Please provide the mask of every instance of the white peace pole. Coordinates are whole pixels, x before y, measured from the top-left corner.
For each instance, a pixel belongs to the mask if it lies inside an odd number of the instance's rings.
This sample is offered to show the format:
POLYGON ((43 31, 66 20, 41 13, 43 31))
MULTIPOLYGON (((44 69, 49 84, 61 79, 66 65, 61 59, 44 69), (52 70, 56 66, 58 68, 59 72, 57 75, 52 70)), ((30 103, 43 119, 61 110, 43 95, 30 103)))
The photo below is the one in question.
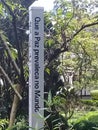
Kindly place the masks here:
POLYGON ((42 7, 33 7, 32 4, 29 8, 29 28, 30 32, 29 37, 29 126, 33 128, 29 128, 29 130, 32 130, 30 129, 34 128, 38 130, 41 128, 44 129, 44 18, 43 14, 44 10, 42 7))

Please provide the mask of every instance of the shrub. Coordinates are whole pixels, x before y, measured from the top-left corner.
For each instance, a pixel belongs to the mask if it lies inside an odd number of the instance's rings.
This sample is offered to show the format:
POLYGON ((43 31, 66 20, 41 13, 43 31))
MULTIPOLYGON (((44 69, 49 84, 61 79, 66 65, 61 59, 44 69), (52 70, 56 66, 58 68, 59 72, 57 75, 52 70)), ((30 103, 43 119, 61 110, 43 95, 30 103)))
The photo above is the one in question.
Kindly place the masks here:
POLYGON ((81 118, 77 121, 76 122, 73 127, 75 130, 95 130, 96 127, 98 127, 98 112, 89 112, 88 114, 81 118))
POLYGON ((81 102, 86 105, 93 106, 94 106, 98 107, 98 100, 86 99, 81 99, 81 102))
POLYGON ((84 104, 92 106, 94 105, 94 100, 84 99, 83 99, 80 101, 84 104))
POLYGON ((28 125, 25 119, 23 117, 21 120, 20 116, 18 120, 17 118, 15 125, 14 123, 13 127, 6 129, 7 130, 28 130, 28 125))
POLYGON ((98 90, 93 90, 92 89, 91 94, 92 99, 98 100, 98 90))
POLYGON ((8 121, 5 119, 0 119, 0 130, 5 130, 8 126, 8 121))

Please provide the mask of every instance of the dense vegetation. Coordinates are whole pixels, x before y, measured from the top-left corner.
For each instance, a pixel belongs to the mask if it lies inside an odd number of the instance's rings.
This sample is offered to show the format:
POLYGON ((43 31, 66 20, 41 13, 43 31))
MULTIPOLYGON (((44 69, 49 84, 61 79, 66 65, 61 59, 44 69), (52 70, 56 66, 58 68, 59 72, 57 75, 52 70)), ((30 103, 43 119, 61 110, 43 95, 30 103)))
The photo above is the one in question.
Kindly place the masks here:
MULTIPOLYGON (((45 92, 49 92, 45 97, 45 108, 47 108, 45 112, 45 130, 50 130, 87 130, 90 126, 91 130, 98 128, 97 122, 94 121, 98 119, 98 115, 93 114, 97 111, 98 104, 97 97, 97 91, 95 91, 95 96, 93 90, 93 97, 96 97, 96 101, 94 98, 90 101, 81 101, 79 92, 82 92, 82 89, 92 90, 97 89, 98 85, 98 21, 98 17, 97 13, 98 2, 94 0, 88 2, 87 0, 55 0, 54 5, 54 9, 50 12, 44 12, 44 18, 45 20, 44 25, 45 39, 44 43, 45 49, 45 92), (81 119, 81 117, 79 121, 74 120, 74 113, 81 113, 91 111, 91 110, 96 111, 85 118, 81 119)), ((28 13, 28 8, 33 1, 34 0, 1 0, 0 3, 0 129, 5 130, 5 129, 12 130, 28 130, 28 80, 29 76, 28 69, 28 35, 27 33, 29 28, 28 13)), ((75 118, 79 119, 79 115, 75 118)))

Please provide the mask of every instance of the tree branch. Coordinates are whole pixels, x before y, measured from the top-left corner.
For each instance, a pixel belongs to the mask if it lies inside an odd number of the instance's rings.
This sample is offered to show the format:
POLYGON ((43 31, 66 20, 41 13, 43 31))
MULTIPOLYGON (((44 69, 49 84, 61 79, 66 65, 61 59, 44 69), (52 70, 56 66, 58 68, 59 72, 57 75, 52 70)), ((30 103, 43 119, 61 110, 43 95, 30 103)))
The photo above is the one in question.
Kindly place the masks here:
POLYGON ((83 30, 88 27, 90 27, 98 24, 98 21, 96 22, 84 25, 82 25, 80 29, 75 32, 77 33, 73 34, 73 35, 70 40, 70 41, 76 36, 83 30))
POLYGON ((8 76, 5 71, 0 64, 0 71, 8 82, 13 90, 14 90, 15 94, 19 97, 20 100, 22 100, 22 97, 21 96, 14 86, 16 85, 13 85, 13 84, 8 76))
POLYGON ((88 27, 90 27, 98 24, 98 21, 96 22, 84 25, 83 24, 79 30, 76 30, 78 31, 74 34, 73 34, 71 38, 65 40, 67 41, 63 43, 61 47, 53 51, 55 52, 49 57, 52 57, 48 64, 49 65, 45 65, 47 66, 50 65, 50 61, 51 62, 56 58, 62 53, 68 51, 68 43, 72 41, 74 37, 78 35, 81 31, 88 27), (58 52, 56 51, 59 50, 58 52), (57 52, 57 53, 56 54, 56 52, 57 52))
POLYGON ((20 75, 20 71, 16 63, 11 54, 11 52, 7 44, 6 43, 6 42, 2 33, 0 33, 0 36, 3 42, 2 42, 6 49, 9 56, 14 67, 18 74, 19 75, 20 75))
POLYGON ((20 78, 19 76, 22 86, 26 85, 25 84, 24 71, 23 66, 22 57, 20 47, 18 37, 16 23, 16 17, 8 4, 3 0, 0 1, 3 3, 10 13, 10 14, 12 17, 12 22, 14 30, 15 37, 16 45, 18 52, 18 56, 20 71, 20 78))
MULTIPOLYGON (((74 39, 75 36, 77 36, 81 31, 84 30, 84 29, 98 24, 98 21, 97 22, 93 22, 94 23, 86 24, 86 25, 82 25, 79 30, 76 31, 76 33, 73 34, 71 37, 72 37, 66 40, 67 46, 69 42, 71 42, 74 39)), ((64 46, 66 46, 66 45, 64 45, 65 43, 62 44, 61 48, 62 49, 60 53, 62 53, 69 49, 68 48, 64 48, 64 46)), ((67 47, 68 47, 68 46, 67 47)))

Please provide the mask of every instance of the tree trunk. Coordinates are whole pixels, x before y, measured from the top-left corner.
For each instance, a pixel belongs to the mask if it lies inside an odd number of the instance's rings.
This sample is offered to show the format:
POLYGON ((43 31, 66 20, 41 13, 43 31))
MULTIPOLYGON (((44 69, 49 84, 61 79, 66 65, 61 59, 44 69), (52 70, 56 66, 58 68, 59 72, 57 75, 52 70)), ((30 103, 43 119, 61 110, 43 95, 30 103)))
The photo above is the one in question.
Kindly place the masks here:
MULTIPOLYGON (((18 106, 20 101, 19 97, 15 94, 14 97, 11 111, 10 116, 9 128, 11 128, 12 127, 15 120, 16 115, 18 106)), ((16 88, 19 93, 21 94, 21 88, 22 88, 20 84, 17 84, 16 88)))

